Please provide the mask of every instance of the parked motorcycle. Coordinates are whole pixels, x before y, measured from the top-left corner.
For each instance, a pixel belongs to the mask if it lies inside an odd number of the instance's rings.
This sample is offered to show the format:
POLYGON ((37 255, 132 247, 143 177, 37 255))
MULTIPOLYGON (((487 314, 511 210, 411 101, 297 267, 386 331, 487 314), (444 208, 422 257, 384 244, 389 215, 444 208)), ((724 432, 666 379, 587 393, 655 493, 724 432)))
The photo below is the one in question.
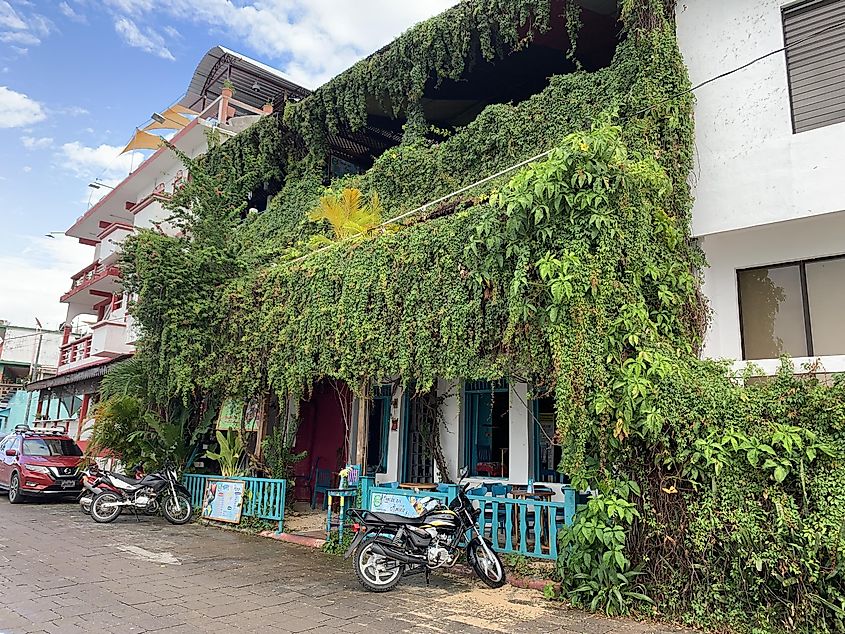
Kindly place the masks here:
POLYGON ((467 484, 459 488, 457 496, 447 508, 432 498, 424 503, 425 513, 416 518, 356 509, 349 510, 356 536, 344 558, 354 555, 354 569, 361 584, 369 591, 386 592, 396 586, 403 575, 425 573, 427 577, 433 569, 454 567, 464 549, 469 564, 482 581, 491 588, 499 588, 506 583, 505 570, 500 558, 478 529, 476 521, 480 513, 466 495, 467 484), (465 536, 469 540, 462 546, 465 536))
MULTIPOLYGON (((98 494, 108 490, 118 493, 120 490, 108 483, 107 476, 112 474, 108 471, 101 470, 96 463, 91 463, 82 473, 82 482, 83 490, 78 500, 83 513, 90 515, 91 511, 91 504, 94 497, 98 494)), ((141 465, 137 465, 131 470, 136 481, 143 479, 143 471, 141 465)), ((145 512, 148 515, 156 515, 159 511, 159 506, 157 502, 149 505, 145 512)))
POLYGON ((160 472, 149 474, 138 480, 110 472, 103 472, 101 479, 101 486, 107 487, 92 498, 90 510, 92 518, 99 523, 108 523, 114 521, 125 509, 150 514, 156 513, 160 508, 164 516, 170 523, 180 525, 190 521, 193 511, 190 493, 179 481, 176 471, 169 466, 160 472))

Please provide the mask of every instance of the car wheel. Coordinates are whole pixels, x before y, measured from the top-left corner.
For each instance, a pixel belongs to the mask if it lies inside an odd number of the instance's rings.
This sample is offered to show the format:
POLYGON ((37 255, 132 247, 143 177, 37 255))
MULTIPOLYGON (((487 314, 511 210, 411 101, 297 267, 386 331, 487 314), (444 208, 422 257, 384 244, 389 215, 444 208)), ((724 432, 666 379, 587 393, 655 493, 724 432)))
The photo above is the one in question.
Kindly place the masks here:
POLYGON ((8 491, 9 501, 12 504, 18 504, 23 502, 23 497, 21 493, 19 476, 17 473, 13 473, 10 480, 9 493, 8 491))

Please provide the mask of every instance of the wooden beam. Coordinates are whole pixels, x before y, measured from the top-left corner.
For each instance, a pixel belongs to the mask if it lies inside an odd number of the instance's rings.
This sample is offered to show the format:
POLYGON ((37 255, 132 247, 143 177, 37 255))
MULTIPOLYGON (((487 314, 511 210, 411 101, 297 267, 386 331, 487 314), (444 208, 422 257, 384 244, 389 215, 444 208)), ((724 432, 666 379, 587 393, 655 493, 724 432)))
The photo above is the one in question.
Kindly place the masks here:
POLYGON ((366 473, 366 465, 368 430, 369 409, 368 405, 369 399, 369 394, 368 385, 365 383, 362 387, 360 395, 358 399, 358 418, 355 459, 355 464, 361 465, 361 473, 366 473))

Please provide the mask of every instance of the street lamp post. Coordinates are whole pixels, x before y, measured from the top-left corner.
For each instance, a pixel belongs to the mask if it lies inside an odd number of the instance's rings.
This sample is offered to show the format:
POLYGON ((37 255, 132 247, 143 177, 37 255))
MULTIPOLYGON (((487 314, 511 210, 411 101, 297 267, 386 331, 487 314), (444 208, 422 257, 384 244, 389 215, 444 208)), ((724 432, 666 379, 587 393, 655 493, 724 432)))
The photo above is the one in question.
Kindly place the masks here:
MULTIPOLYGON (((43 339, 43 328, 42 324, 38 318, 36 318, 38 342, 37 343, 36 348, 30 368, 29 377, 29 382, 37 380, 36 375, 38 368, 43 339)), ((24 423, 28 425, 28 420, 30 412, 32 399, 30 394, 27 398, 27 404, 25 414, 24 423)))

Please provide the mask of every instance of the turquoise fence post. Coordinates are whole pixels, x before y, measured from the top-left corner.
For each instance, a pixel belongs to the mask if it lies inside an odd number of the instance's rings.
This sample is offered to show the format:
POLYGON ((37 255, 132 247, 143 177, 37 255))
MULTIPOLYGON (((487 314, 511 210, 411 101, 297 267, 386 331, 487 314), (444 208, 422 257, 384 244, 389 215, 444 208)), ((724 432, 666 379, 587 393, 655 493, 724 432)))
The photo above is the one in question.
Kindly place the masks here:
POLYGON ((374 484, 376 479, 372 476, 364 476, 360 478, 361 486, 361 507, 366 510, 370 510, 370 491, 374 484))
POLYGON ((283 533, 283 528, 284 516, 286 505, 286 489, 287 481, 283 479, 280 484, 281 491, 280 492, 281 501, 280 512, 280 517, 278 521, 278 529, 276 533, 277 534, 283 533))
POLYGON ((458 495, 458 484, 445 484, 443 485, 446 489, 447 499, 447 505, 451 503, 458 495))
POLYGON ((567 526, 571 526, 573 522, 576 508, 576 491, 571 487, 565 487, 562 491, 564 495, 564 524, 567 526))

